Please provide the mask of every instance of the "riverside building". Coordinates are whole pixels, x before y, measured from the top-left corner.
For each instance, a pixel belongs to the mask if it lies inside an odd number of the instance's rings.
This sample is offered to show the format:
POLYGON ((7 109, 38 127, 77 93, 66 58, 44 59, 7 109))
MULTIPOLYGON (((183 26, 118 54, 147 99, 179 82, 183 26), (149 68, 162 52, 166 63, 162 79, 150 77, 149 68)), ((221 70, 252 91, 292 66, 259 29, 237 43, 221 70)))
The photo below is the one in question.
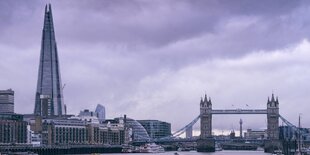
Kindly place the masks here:
POLYGON ((101 144, 110 145, 119 145, 124 144, 125 136, 124 123, 120 122, 105 123, 105 124, 94 123, 76 118, 69 119, 55 118, 53 119, 47 119, 43 120, 42 127, 42 141, 43 145, 49 146, 58 145, 90 145, 88 144, 95 145, 101 144))
POLYGON ((144 127, 148 134, 150 138, 155 139, 166 137, 171 135, 171 124, 169 123, 157 120, 138 120, 139 123, 144 127))
POLYGON ((26 144, 27 142, 27 122, 23 121, 23 116, 19 114, 6 114, 2 113, 1 115, 0 113, 0 144, 6 144, 10 145, 15 144, 26 144))

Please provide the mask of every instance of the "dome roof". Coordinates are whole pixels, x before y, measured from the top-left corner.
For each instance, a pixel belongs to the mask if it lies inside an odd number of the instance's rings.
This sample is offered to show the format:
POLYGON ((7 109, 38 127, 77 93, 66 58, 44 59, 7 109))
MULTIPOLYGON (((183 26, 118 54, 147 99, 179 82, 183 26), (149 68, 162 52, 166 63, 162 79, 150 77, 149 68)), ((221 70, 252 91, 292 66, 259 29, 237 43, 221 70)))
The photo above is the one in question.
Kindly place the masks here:
POLYGON ((145 128, 137 121, 133 119, 129 118, 127 118, 126 123, 127 121, 126 125, 131 128, 132 128, 133 134, 133 141, 149 141, 150 139, 150 138, 145 128))
MULTIPOLYGON (((133 119, 127 117, 126 120, 126 125, 127 127, 132 129, 132 140, 135 141, 150 141, 150 138, 145 128, 137 121, 133 119)), ((116 118, 117 120, 124 119, 123 117, 119 118, 116 118)))

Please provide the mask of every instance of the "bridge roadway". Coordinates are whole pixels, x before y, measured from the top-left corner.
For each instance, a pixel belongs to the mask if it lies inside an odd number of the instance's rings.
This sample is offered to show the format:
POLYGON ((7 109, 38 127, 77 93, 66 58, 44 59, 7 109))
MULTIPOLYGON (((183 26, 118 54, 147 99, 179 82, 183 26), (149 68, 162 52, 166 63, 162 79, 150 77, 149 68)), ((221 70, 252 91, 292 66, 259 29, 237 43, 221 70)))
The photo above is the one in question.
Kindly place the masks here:
POLYGON ((211 114, 267 114, 267 109, 232 109, 218 110, 214 109, 216 110, 211 110, 211 114))

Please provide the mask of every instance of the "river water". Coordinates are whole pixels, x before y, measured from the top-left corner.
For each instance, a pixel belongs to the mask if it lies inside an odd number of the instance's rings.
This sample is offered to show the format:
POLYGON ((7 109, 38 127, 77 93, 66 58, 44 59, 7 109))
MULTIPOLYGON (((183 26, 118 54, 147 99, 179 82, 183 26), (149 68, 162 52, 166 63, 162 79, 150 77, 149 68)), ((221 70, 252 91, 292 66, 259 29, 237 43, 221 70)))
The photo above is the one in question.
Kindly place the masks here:
MULTIPOLYGON (((224 151, 220 151, 211 153, 192 152, 185 152, 187 151, 178 152, 179 155, 272 155, 269 153, 265 153, 262 151, 230 151, 222 150, 224 151)), ((173 154, 177 151, 168 151, 170 152, 159 153, 155 153, 155 155, 175 155, 173 154)), ((128 153, 126 154, 135 155, 150 155, 153 153, 128 153)), ((108 154, 111 155, 123 155, 126 153, 120 153, 122 154, 117 153, 119 154, 108 154)), ((106 154, 101 154, 104 155, 108 155, 106 154)))

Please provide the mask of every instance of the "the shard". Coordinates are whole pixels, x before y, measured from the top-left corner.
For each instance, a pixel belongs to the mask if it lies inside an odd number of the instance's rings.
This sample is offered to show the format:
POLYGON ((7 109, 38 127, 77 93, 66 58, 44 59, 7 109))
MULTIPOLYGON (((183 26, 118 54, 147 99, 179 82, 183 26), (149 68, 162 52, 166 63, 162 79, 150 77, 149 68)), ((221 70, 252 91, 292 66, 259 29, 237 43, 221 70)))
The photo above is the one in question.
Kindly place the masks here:
POLYGON ((48 117, 49 116, 58 116, 66 114, 65 107, 63 99, 63 93, 59 65, 58 54, 53 23, 53 20, 51 6, 50 4, 45 6, 45 11, 44 24, 43 28, 41 46, 39 68, 38 73, 37 90, 36 90, 34 114, 48 117))

